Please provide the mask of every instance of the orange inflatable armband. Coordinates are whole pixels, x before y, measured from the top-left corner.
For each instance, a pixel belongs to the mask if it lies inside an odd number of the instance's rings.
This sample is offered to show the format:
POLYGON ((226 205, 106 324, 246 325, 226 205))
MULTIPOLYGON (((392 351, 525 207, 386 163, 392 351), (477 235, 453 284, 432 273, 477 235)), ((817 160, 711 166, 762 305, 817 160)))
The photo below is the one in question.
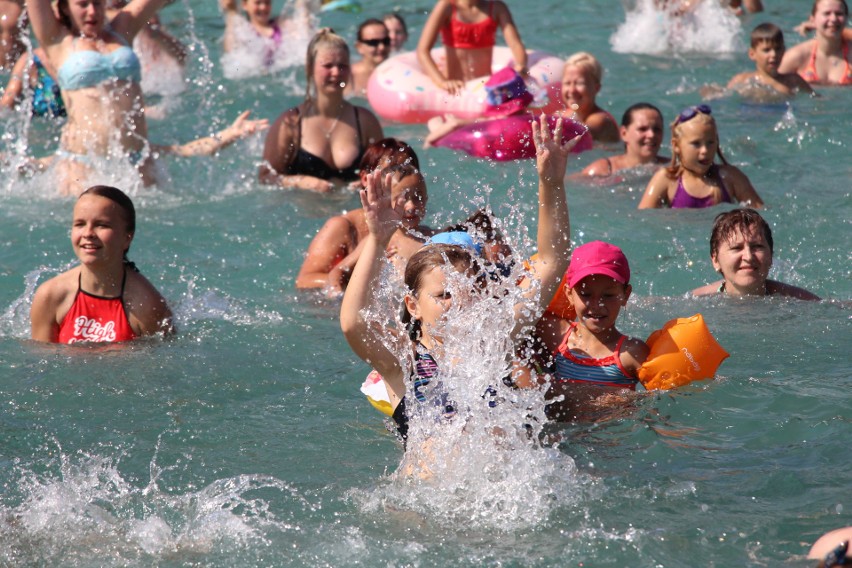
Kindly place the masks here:
MULTIPOLYGON (((576 320, 576 312, 568 296, 568 286, 564 275, 554 296, 544 312, 569 321, 576 320)), ((531 271, 535 271, 535 264, 538 258, 537 253, 532 256, 528 262, 525 262, 525 268, 531 271)))
POLYGON ((719 366, 729 355, 719 344, 709 331, 700 313, 688 318, 680 318, 668 321, 662 329, 653 332, 646 341, 651 349, 648 358, 638 371, 638 378, 647 390, 667 390, 682 386, 696 380, 712 379, 719 366))
POLYGON ((388 416, 393 416, 393 408, 390 401, 385 383, 381 376, 376 370, 372 370, 367 376, 360 389, 366 396, 371 405, 382 413, 388 416))

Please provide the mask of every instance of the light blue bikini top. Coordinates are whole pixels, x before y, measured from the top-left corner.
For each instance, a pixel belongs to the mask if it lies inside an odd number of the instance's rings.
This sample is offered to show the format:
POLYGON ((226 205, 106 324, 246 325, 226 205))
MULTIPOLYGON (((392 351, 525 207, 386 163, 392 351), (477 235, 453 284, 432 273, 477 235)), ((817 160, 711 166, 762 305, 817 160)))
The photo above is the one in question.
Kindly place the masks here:
MULTIPOLYGON (((140 82, 141 78, 141 66, 138 58, 129 46, 124 45, 106 54, 91 50, 73 51, 58 70, 57 75, 58 82, 61 89, 71 91, 95 86, 113 79, 140 82)), ((73 43, 76 47, 77 37, 73 43)))

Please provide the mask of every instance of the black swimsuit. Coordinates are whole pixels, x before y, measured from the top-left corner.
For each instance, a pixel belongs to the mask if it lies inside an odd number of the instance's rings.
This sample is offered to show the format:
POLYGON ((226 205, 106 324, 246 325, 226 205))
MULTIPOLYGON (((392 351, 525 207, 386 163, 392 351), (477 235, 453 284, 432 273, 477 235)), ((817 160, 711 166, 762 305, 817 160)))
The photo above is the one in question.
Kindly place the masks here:
POLYGON ((329 165, 321 158, 301 148, 301 132, 302 120, 301 111, 299 115, 299 132, 298 136, 299 147, 293 160, 286 169, 286 175, 305 175, 327 180, 337 178, 347 182, 359 180, 359 166, 364 153, 362 141, 358 107, 353 107, 355 114, 355 122, 359 145, 359 153, 350 166, 342 169, 337 169, 329 165))

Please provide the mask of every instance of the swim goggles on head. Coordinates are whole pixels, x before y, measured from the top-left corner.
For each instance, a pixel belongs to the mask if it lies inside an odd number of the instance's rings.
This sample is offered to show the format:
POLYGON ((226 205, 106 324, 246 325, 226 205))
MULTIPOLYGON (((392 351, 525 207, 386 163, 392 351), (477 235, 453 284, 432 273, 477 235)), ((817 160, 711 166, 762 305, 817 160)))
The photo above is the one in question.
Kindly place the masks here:
POLYGON ((688 107, 681 112, 676 119, 675 124, 680 124, 688 121, 695 117, 699 113, 709 115, 713 114, 711 108, 705 104, 700 104, 700 105, 688 107))
POLYGON ((369 39, 359 39, 358 41, 361 43, 374 48, 380 45, 388 46, 392 43, 389 37, 383 37, 385 38, 369 39))

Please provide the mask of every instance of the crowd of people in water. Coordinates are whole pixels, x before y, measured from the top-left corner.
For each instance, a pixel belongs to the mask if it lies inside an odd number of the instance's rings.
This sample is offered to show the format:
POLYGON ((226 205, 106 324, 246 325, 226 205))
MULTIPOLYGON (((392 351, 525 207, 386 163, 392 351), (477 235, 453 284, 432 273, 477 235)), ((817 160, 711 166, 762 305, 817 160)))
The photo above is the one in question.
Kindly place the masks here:
MULTIPOLYGON (((136 229, 133 201, 118 188, 87 183, 97 169, 127 163, 145 186, 157 183, 157 159, 160 154, 212 155, 238 139, 266 130, 258 183, 318 193, 357 191, 362 207, 327 219, 308 246, 295 286, 341 297, 340 326, 352 350, 383 377, 400 439, 406 440, 412 410, 440 391, 440 370, 451 370, 455 361, 446 357, 444 328, 455 304, 489 296, 489 287, 512 280, 525 291, 514 300, 505 387, 548 390, 548 415, 555 420, 575 420, 601 395, 637 390, 640 369, 651 351, 644 341, 618 332, 616 320, 632 294, 629 261, 617 245, 597 240, 572 248, 565 184, 568 154, 584 135, 603 147, 623 144, 623 151, 594 161, 569 179, 618 180, 617 173, 644 167, 650 178, 638 208, 701 208, 730 203, 708 228, 710 261, 721 279, 691 291, 694 296, 779 296, 818 301, 816 294, 769 278, 774 253, 772 230, 757 210, 765 205, 744 171, 725 160, 719 126, 707 101, 732 92, 759 100, 815 95, 826 86, 852 85, 847 0, 816 0, 800 30, 815 36, 787 50, 781 28, 768 22, 754 27, 748 54, 756 69, 735 75, 726 85, 706 88, 703 102, 685 108, 670 124, 670 157, 661 154, 665 120, 658 107, 640 100, 626 109, 620 122, 596 101, 605 72, 594 54, 573 53, 564 62, 560 93, 563 109, 554 124, 543 115, 529 117, 538 177, 535 262, 519 257, 500 231, 501 222, 487 210, 476 210, 458 226, 440 228, 424 225, 429 192, 412 143, 385 136, 380 120, 363 101, 371 74, 392 55, 405 50, 409 31, 400 13, 368 18, 357 27, 354 64, 347 40, 328 28, 317 29, 318 7, 310 0, 296 0, 277 16, 269 0, 219 0, 224 17, 223 62, 236 53, 255 62, 240 72, 271 73, 288 64, 278 56, 290 37, 308 31, 304 101, 269 122, 243 114, 218 134, 181 144, 159 145, 148 141, 144 78, 166 65, 183 74, 187 50, 156 18, 167 0, 98 1, 88 0, 0 0, 0 64, 9 76, 0 107, 63 122, 56 154, 32 162, 33 169, 53 171, 59 193, 76 196, 70 241, 80 264, 39 286, 31 303, 32 339, 47 342, 127 341, 142 336, 175 334, 168 302, 126 257, 136 229), (400 316, 394 329, 379 329, 369 317, 388 263, 399 286, 400 316), (583 125, 581 135, 563 137, 569 121, 583 125)), ((484 79, 490 102, 484 120, 529 112, 527 47, 506 3, 500 0, 437 0, 416 43, 417 61, 437 89, 456 96, 470 80, 484 79), (491 69, 498 29, 513 57, 509 69, 491 69), (444 57, 433 56, 440 37, 444 57)), ((468 122, 449 115, 438 117, 420 142, 429 146, 468 122)), ((656 1, 669 14, 686 14, 703 0, 656 1)), ((761 12, 761 0, 728 3, 731 10, 761 12)), ((436 412, 448 416, 452 409, 442 402, 436 412)))

